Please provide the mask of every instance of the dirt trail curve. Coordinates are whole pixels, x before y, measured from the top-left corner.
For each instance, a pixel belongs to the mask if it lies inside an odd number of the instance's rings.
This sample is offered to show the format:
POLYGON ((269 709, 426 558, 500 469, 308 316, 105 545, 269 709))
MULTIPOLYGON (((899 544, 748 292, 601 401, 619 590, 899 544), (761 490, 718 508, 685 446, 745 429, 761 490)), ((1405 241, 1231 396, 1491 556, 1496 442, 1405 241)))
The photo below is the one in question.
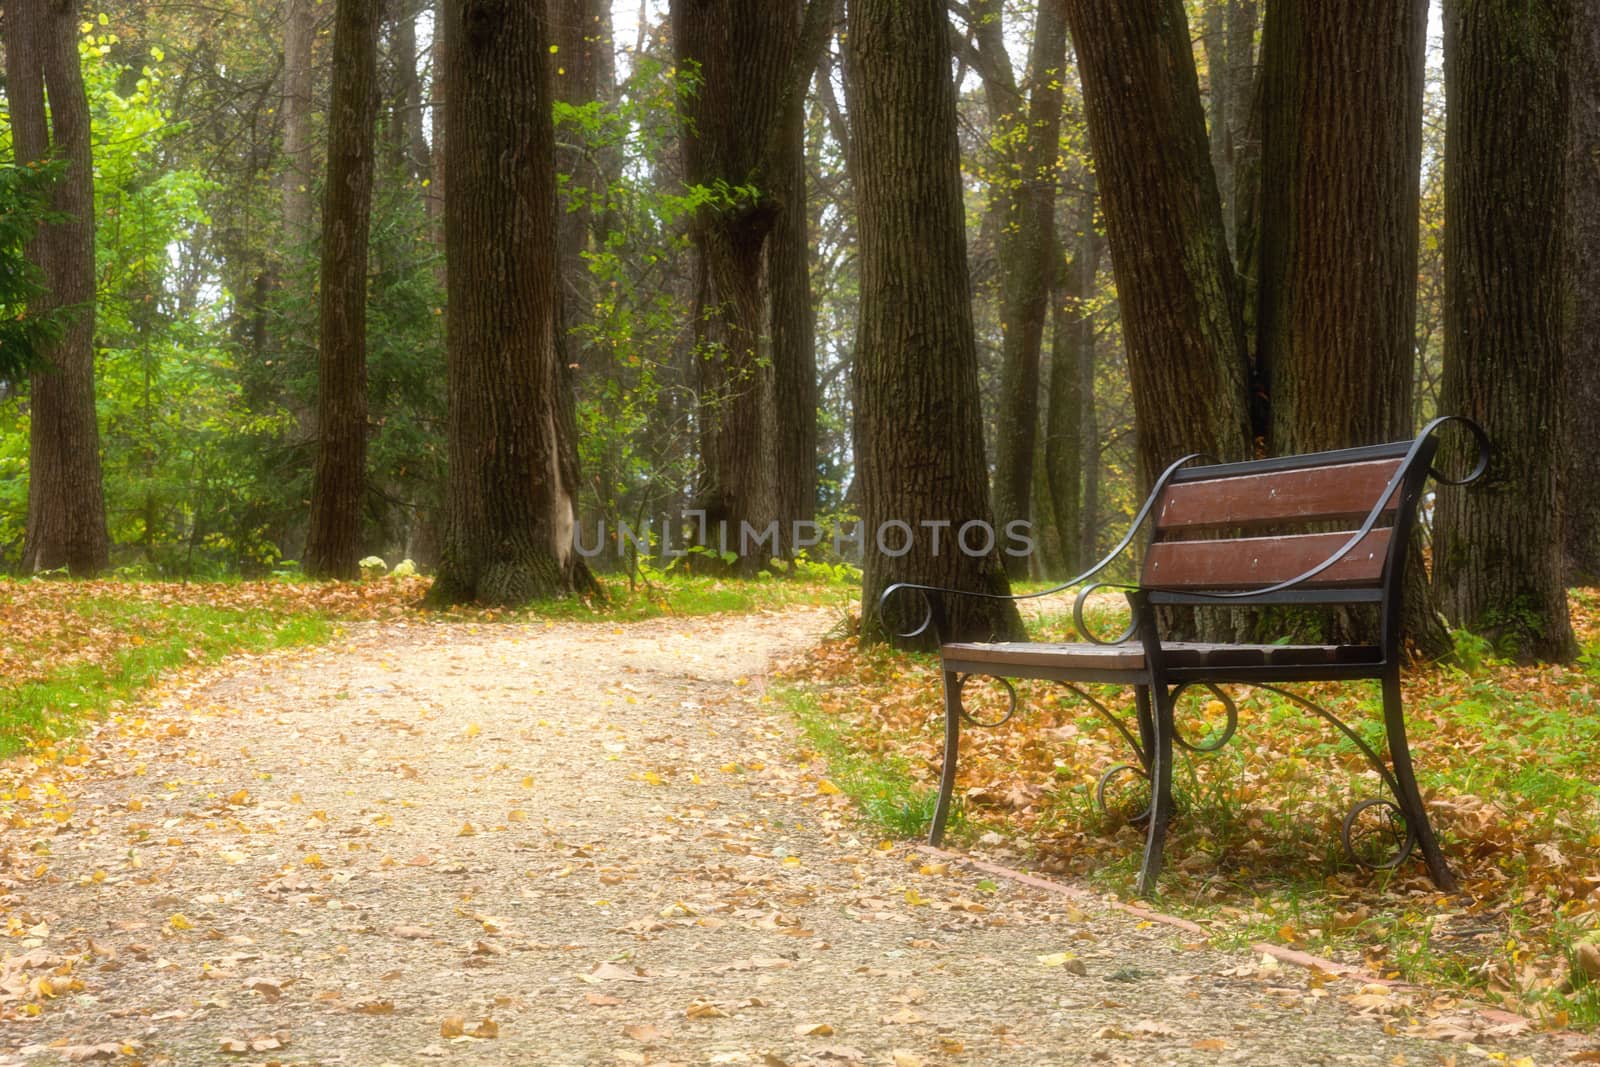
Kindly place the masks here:
MULTIPOLYGON (((1183 943, 1185 934, 1113 910, 934 862, 904 843, 886 851, 802 758, 794 730, 762 695, 761 677, 774 655, 802 650, 834 621, 822 612, 626 624, 392 625, 358 628, 338 646, 237 663, 169 691, 98 731, 84 765, 36 771, 29 789, 0 791, 0 887, 11 936, 0 943, 0 1063, 91 1060, 181 1064, 689 1064, 1472 1063, 1489 1055, 1479 1047, 1407 1036, 1406 998, 1183 943)), ((1573 1048, 1526 1035, 1492 1047, 1495 1058, 1564 1062, 1573 1048)))

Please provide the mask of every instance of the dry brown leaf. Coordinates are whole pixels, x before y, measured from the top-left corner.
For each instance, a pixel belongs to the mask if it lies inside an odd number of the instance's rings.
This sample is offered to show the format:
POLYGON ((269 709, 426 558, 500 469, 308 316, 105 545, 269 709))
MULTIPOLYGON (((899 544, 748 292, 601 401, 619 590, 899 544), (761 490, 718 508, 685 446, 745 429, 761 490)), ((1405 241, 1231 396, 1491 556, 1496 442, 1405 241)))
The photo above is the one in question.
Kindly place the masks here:
POLYGON ((439 1032, 440 1036, 446 1038, 453 1038, 463 1036, 465 1032, 466 1021, 463 1016, 453 1014, 445 1017, 440 1021, 439 1032))
POLYGON ((1202 1051, 1225 1051, 1234 1047, 1224 1039, 1216 1038, 1206 1038, 1194 1041, 1190 1047, 1202 1051))
POLYGON ((832 1036, 835 1032, 833 1027, 827 1023, 802 1023, 794 1027, 794 1031, 797 1036, 818 1036, 823 1037, 832 1036))
POLYGON ((685 1010, 686 1017, 692 1019, 700 1019, 723 1018, 727 1017, 727 1013, 711 1001, 701 1000, 694 1000, 685 1010))
POLYGON ((263 978, 248 978, 244 984, 245 988, 253 990, 259 993, 269 1001, 277 1001, 281 996, 281 983, 263 978))
POLYGON ((350 1008, 355 1013, 371 1015, 388 1015, 396 1012, 393 1000, 379 999, 360 1000, 350 1008))
POLYGON ((481 1039, 495 1039, 499 1037, 499 1030, 498 1025, 493 1019, 483 1018, 476 1026, 467 1032, 468 1036, 481 1039))

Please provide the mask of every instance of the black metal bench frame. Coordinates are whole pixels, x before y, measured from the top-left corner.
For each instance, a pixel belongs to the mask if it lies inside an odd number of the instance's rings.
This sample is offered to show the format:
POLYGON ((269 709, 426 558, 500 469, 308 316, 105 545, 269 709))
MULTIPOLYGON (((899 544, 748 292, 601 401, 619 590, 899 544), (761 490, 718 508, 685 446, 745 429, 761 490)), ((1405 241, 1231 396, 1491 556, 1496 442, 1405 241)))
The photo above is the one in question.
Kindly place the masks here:
POLYGON ((1193 752, 1212 752, 1227 742, 1237 724, 1237 706, 1220 686, 1241 683, 1271 690, 1330 723, 1361 750, 1394 799, 1365 799, 1352 806, 1340 828, 1347 853, 1367 867, 1397 867, 1418 846, 1434 884, 1446 891, 1455 889, 1417 787, 1404 721, 1401 689, 1403 596, 1409 543, 1428 478, 1456 486, 1475 481, 1487 467, 1490 444, 1480 427, 1459 415, 1432 420, 1415 439, 1383 445, 1227 464, 1193 465, 1200 455, 1182 457, 1165 469, 1118 546, 1090 570, 1049 590, 997 599, 1029 600, 1080 586, 1073 610, 1077 630, 1087 643, 947 643, 945 598, 996 595, 902 583, 887 587, 878 602, 880 620, 897 597, 920 596, 921 611, 899 616, 922 620, 898 636, 916 638, 931 629, 941 645, 945 711, 944 756, 929 842, 940 845, 955 786, 962 720, 976 726, 998 726, 1016 711, 1015 677, 1060 683, 1109 719, 1132 748, 1140 764, 1114 767, 1102 777, 1095 794, 1102 803, 1108 778, 1131 769, 1150 783, 1146 844, 1137 887, 1142 896, 1154 893, 1173 806, 1173 744, 1193 752), (1380 615, 1378 642, 1370 645, 1259 645, 1163 641, 1157 608, 1224 605, 1253 608, 1287 605, 1335 606, 1375 603, 1380 615), (1280 688, 1287 682, 1378 680, 1381 685, 1388 762, 1346 723, 1305 697, 1280 688), (1186 688, 1202 686, 1224 703, 1228 721, 1220 736, 1193 745, 1175 728, 1174 706, 1186 688), (1110 587, 1125 591, 1133 622, 1119 639, 1101 642, 1084 624, 1084 604, 1093 591, 1110 587), (1466 477, 1451 479, 1433 467, 1442 428, 1452 423, 1468 431, 1477 446, 1477 460, 1466 477), (1002 717, 987 722, 971 716, 961 700, 964 686, 975 675, 1001 679, 1011 704, 1002 717), (1391 856, 1365 861, 1351 845, 1352 825, 1374 807, 1387 818, 1395 840, 1391 856), (1084 584, 1120 557, 1154 516, 1138 585, 1084 584), (1134 688, 1137 735, 1080 684, 1084 683, 1109 683, 1134 688), (1252 531, 1307 524, 1318 532, 1251 537, 1252 531), (1322 532, 1330 521, 1362 519, 1353 531, 1322 532))

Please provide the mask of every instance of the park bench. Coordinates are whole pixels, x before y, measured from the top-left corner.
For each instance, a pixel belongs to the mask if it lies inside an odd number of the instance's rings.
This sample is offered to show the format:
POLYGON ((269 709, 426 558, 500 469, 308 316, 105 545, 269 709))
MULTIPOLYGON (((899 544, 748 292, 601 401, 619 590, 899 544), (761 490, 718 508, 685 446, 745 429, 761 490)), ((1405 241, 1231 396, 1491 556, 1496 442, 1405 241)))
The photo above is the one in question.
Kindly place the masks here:
POLYGON ((1245 462, 1197 464, 1198 455, 1183 457, 1163 471, 1121 542, 1092 569, 1053 589, 1004 599, 1023 600, 1080 587, 1072 612, 1081 642, 946 643, 947 598, 986 594, 901 583, 887 588, 879 599, 880 620, 907 619, 898 636, 912 638, 931 632, 939 639, 945 701, 945 752, 929 842, 940 844, 954 791, 962 722, 991 727, 1012 717, 1018 698, 1009 679, 1038 679, 1061 684, 1111 720, 1139 761, 1110 769, 1095 791, 1103 806, 1108 779, 1128 771, 1144 780, 1146 843, 1138 884, 1141 895, 1154 893, 1173 808, 1172 763, 1174 744, 1193 752, 1215 751, 1234 734, 1238 708, 1222 687, 1239 683, 1270 690, 1333 725, 1360 749, 1394 799, 1367 799, 1352 805, 1340 828, 1345 851, 1366 867, 1396 867, 1419 847, 1433 882, 1444 891, 1455 888, 1417 788, 1406 734, 1401 695, 1402 605, 1410 536, 1430 476, 1442 484, 1461 485, 1478 478, 1488 465, 1488 439, 1476 424, 1453 415, 1431 421, 1415 439, 1390 444, 1245 462), (1375 604, 1379 616, 1375 644, 1309 644, 1175 641, 1163 639, 1161 610, 1223 605, 1238 609, 1375 604), (1387 762, 1355 729, 1305 697, 1278 687, 1286 683, 1377 679, 1381 684, 1387 762), (1226 726, 1193 743, 1175 727, 1174 706, 1191 686, 1213 695, 1226 712, 1226 726), (1110 587, 1125 592, 1133 621, 1121 638, 1102 642, 1085 625, 1084 606, 1091 593, 1110 587), (1477 461, 1463 478, 1450 479, 1433 467, 1443 427, 1454 424, 1468 432, 1477 448, 1477 461), (980 719, 963 706, 963 690, 973 677, 998 678, 1009 696, 1004 715, 980 719), (1150 526, 1137 585, 1089 582, 1127 551, 1148 519, 1150 526), (1113 683, 1134 690, 1136 732, 1085 688, 1084 683, 1113 683), (1352 837, 1359 826, 1386 839, 1378 857, 1356 849, 1352 837))

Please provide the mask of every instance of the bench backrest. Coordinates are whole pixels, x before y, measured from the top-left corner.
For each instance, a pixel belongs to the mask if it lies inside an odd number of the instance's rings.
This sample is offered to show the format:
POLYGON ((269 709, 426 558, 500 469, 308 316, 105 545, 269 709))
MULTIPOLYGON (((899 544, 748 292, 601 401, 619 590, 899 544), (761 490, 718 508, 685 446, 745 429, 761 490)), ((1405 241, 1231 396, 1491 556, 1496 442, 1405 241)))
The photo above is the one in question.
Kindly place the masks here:
POLYGON ((1410 523, 1433 455, 1432 442, 1403 441, 1394 444, 1239 463, 1179 467, 1168 472, 1154 502, 1151 539, 1143 562, 1142 586, 1173 592, 1270 590, 1326 563, 1326 567, 1302 583, 1268 597, 1275 602, 1378 600, 1386 586, 1399 581, 1410 523))

